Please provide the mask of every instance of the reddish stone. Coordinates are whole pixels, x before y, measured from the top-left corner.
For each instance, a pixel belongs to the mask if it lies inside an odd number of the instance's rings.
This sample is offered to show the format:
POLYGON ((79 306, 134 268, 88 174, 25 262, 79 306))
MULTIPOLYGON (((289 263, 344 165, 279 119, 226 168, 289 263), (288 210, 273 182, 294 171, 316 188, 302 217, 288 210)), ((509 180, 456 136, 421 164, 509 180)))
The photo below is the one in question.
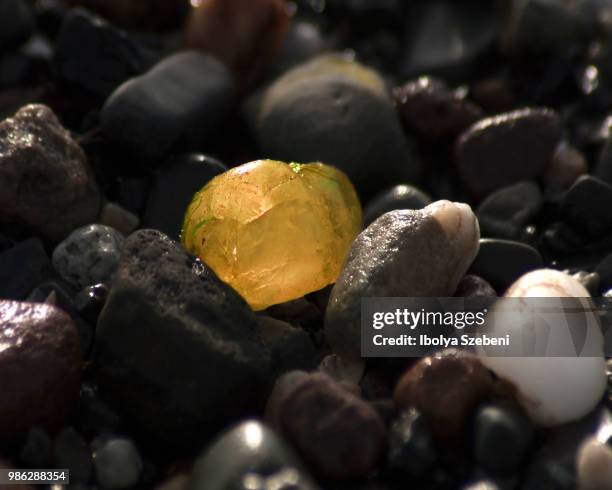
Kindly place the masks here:
POLYGON ((375 469, 379 462, 385 447, 386 429, 380 416, 371 406, 342 385, 323 373, 290 372, 279 379, 267 407, 268 420, 295 446, 317 475, 324 478, 339 479, 357 478, 368 474, 375 469))
POLYGON ((273 60, 281 46, 289 27, 289 16, 285 0, 200 0, 199 4, 192 12, 186 28, 186 45, 190 48, 200 49, 214 55, 230 67, 243 86, 247 85, 258 77, 269 62, 273 60))
POLYGON ((26 431, 33 425, 42 425, 49 428, 54 428, 60 425, 67 414, 78 394, 83 361, 81 354, 77 330, 71 318, 61 310, 51 305, 10 301, 0 301, 0 385, 2 389, 0 400, 0 440, 7 440, 26 431))
POLYGON ((399 411, 413 407, 420 411, 427 420, 435 436, 443 440, 455 440, 460 438, 469 424, 470 415, 478 404, 494 395, 494 385, 492 376, 477 358, 467 353, 454 350, 447 350, 422 359, 412 367, 400 378, 394 393, 394 402, 399 411))

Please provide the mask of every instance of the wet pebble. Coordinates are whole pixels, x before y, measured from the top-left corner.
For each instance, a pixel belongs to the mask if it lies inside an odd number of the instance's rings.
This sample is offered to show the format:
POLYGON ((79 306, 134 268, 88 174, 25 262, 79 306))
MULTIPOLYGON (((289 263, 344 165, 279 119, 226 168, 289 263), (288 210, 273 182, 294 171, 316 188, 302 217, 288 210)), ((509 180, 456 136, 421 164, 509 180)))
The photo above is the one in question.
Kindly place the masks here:
POLYGON ((433 434, 439 439, 452 442, 460 439, 465 433, 467 426, 466 422, 479 404, 493 395, 493 379, 485 367, 476 357, 461 351, 450 350, 440 352, 420 360, 403 374, 395 387, 394 400, 397 408, 403 410, 414 408, 418 409, 426 419, 433 434))
POLYGON ((468 205, 446 201, 438 201, 421 210, 399 210, 386 213, 369 226, 353 243, 342 271, 332 291, 325 319, 325 334, 335 353, 345 357, 358 357, 360 353, 360 303, 362 297, 395 296, 451 296, 478 251, 479 230, 477 220, 468 205))
POLYGON ((108 294, 108 287, 104 284, 100 283, 83 288, 74 298, 74 308, 82 317, 92 325, 96 325, 100 313, 105 304, 108 294))
POLYGON ((485 116, 483 112, 476 104, 466 99, 465 94, 460 90, 450 90, 443 81, 428 77, 423 77, 411 81, 395 89, 393 94, 398 111, 407 130, 414 133, 427 142, 434 142, 441 138, 453 138, 469 126, 485 116))
POLYGON ((266 476, 279 475, 288 470, 294 471, 298 481, 306 484, 295 489, 298 490, 316 490, 316 486, 305 471, 301 462, 287 444, 269 427, 257 420, 247 420, 227 430, 216 439, 209 448, 198 457, 194 465, 192 475, 187 488, 191 490, 225 490, 230 488, 240 490, 268 490, 290 488, 296 487, 290 486, 266 486, 266 476), (259 486, 247 486, 244 479, 258 484, 259 486))
POLYGON ((234 84, 232 76, 224 65, 212 56, 192 51, 176 53, 165 58, 144 74, 129 80, 117 88, 107 100, 101 112, 101 125, 105 137, 117 147, 150 164, 158 163, 174 147, 180 144, 181 150, 198 149, 218 128, 227 115, 234 100, 234 84))
POLYGON ((425 476, 433 469, 437 462, 437 452, 434 440, 427 422, 419 411, 413 408, 402 412, 393 422, 389 430, 389 440, 387 458, 389 468, 397 472, 419 478, 425 476))
POLYGON ((278 379, 269 401, 267 409, 268 418, 289 441, 295 446, 317 475, 333 479, 347 479, 366 475, 376 467, 380 460, 385 446, 385 426, 379 415, 372 407, 341 385, 323 373, 308 373, 291 372, 278 379))
POLYGON ((84 382, 81 387, 80 393, 75 408, 75 422, 78 430, 88 438, 104 435, 115 434, 119 432, 122 422, 121 418, 114 408, 110 406, 106 400, 102 397, 96 384, 91 382, 84 382))
POLYGON ((63 278, 77 288, 81 288, 100 283, 109 283, 119 263, 120 255, 124 241, 124 237, 114 229, 104 225, 94 224, 78 229, 73 232, 54 249, 52 257, 53 266, 63 278))
POLYGON ((143 463, 140 454, 130 439, 120 438, 111 438, 100 442, 96 441, 92 442, 93 452, 93 463, 97 482, 101 488, 109 490, 131 488, 138 482, 143 468, 143 463))
POLYGON ((0 399, 0 439, 6 440, 27 430, 35 424, 55 428, 65 418, 77 395, 80 382, 82 363, 78 334, 73 322, 66 313, 50 305, 7 301, 0 301, 0 382, 5 392, 12 395, 0 399))
POLYGON ((502 292, 521 276, 526 273, 540 268, 544 265, 543 260, 538 250, 524 243, 507 240, 495 239, 481 239, 479 251, 468 272, 482 277, 488 281, 497 291, 502 292))
POLYGON ((538 216, 543 204, 542 192, 537 184, 531 181, 527 181, 507 186, 492 193, 476 208, 482 236, 488 238, 498 238, 514 240, 521 240, 524 236, 524 228, 538 216))
POLYGON ((522 415, 514 410, 495 405, 488 405, 479 409, 475 415, 474 442, 475 457, 479 466, 493 474, 507 475, 516 472, 520 467, 533 440, 533 429, 529 421, 522 415))
POLYGON ((177 243, 156 230, 139 230, 126 239, 121 258, 106 304, 98 321, 96 332, 95 364, 101 386, 113 404, 134 424, 154 438, 166 442, 166 448, 184 448, 201 441, 202 434, 210 433, 257 406, 263 384, 269 373, 270 361, 267 351, 256 337, 256 317, 241 297, 218 279, 210 269, 190 255, 177 243))
POLYGON ((387 212, 400 209, 411 209, 418 210, 423 208, 432 203, 431 197, 416 187, 405 184, 399 184, 384 191, 369 201, 364 210, 364 226, 367 227, 378 218, 387 212))
POLYGON ((77 227, 93 222, 98 215, 100 204, 100 195, 88 165, 85 153, 61 125, 56 116, 48 107, 41 105, 28 105, 19 110, 14 116, 0 123, 0 218, 4 221, 26 227, 46 239, 58 242, 77 227))
POLYGON ((38 238, 30 238, 11 247, 4 251, 0 252, 0 298, 7 299, 22 300, 39 284, 48 273, 51 263, 42 243, 38 238))
POLYGON ((570 224, 594 237, 599 237, 612 230, 612 186, 597 178, 590 175, 586 175, 578 178, 563 196, 560 202, 560 211, 564 220, 570 224))
POLYGON ((550 163, 544 174, 543 179, 547 187, 554 192, 567 189, 581 176, 588 172, 588 164, 583 153, 576 148, 563 141, 562 143, 557 146, 550 163))
POLYGON ((148 202, 143 221, 143 227, 157 229, 175 239, 179 237, 183 223, 185 212, 195 193, 207 184, 213 177, 228 170, 224 164, 214 158, 201 154, 187 154, 174 157, 161 168, 154 178, 150 189, 148 202))
POLYGON ((550 109, 536 108, 526 108, 483 119, 472 126, 461 135, 456 145, 456 160, 459 173, 466 187, 478 197, 484 197, 496 190, 509 185, 541 176, 549 162, 557 145, 561 139, 561 123, 558 115, 550 109))

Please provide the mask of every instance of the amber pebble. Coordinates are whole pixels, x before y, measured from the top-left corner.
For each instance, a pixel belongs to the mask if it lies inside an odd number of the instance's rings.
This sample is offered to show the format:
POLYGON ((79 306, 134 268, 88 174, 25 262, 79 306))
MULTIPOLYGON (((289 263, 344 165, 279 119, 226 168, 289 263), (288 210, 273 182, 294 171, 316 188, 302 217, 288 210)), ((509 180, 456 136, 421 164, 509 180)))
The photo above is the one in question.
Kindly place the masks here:
POLYGON ((243 296, 253 309, 258 310, 301 297, 335 282, 350 245, 361 229, 362 213, 357 195, 349 179, 339 169, 319 163, 303 164, 290 164, 269 160, 259 160, 239 166, 214 178, 195 195, 187 211, 181 235, 183 245, 213 269, 220 279, 227 283, 243 296))

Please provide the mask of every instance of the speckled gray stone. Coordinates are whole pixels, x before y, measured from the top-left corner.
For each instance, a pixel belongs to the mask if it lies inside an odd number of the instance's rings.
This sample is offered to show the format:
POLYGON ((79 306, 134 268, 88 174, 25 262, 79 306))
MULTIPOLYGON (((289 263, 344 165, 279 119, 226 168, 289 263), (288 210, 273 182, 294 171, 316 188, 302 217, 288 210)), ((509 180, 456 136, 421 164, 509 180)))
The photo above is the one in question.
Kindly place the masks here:
POLYGON ((479 245, 479 229, 477 219, 468 205, 439 201, 421 210, 397 210, 384 214, 359 235, 352 245, 342 271, 332 291, 325 317, 325 333, 332 348, 339 356, 354 358, 360 356, 360 303, 362 297, 392 297, 451 296, 477 253, 479 245))
POLYGON ((52 263, 59 274, 67 281, 80 288, 99 283, 109 283, 119 263, 121 250, 125 238, 119 232, 112 228, 104 225, 93 224, 77 229, 55 248, 52 257, 52 263))

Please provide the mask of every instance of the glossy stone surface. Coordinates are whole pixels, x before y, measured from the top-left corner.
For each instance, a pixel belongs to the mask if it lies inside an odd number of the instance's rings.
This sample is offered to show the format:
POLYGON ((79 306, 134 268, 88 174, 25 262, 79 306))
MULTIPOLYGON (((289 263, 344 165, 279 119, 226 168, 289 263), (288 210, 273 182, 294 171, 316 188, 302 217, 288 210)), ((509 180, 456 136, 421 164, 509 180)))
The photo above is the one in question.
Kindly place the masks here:
MULTIPOLYGON (((580 308, 584 309, 584 332, 583 347, 579 350, 589 354, 581 357, 494 357, 480 352, 481 361, 499 377, 514 384, 518 391, 518 399, 533 422, 540 426, 551 427, 574 421, 584 416, 594 408, 602 398, 606 388, 605 360, 603 356, 603 338, 596 314, 588 310, 589 293, 576 279, 564 273, 549 269, 540 269, 521 276, 504 295, 510 298, 576 298, 567 307, 580 308)), ((495 322, 494 335, 503 335, 523 325, 517 317, 510 322, 495 322)), ((558 329, 551 329, 547 345, 556 345, 566 341, 567 330, 560 324, 558 329)), ((567 320, 557 317, 559 322, 567 320)), ((527 314, 533 310, 527 309, 527 314)))
POLYGON ((361 208, 353 186, 344 174, 333 167, 318 163, 302 165, 266 160, 260 160, 237 167, 215 178, 195 195, 187 211, 182 234, 182 242, 188 250, 197 255, 224 281, 241 294, 256 311, 271 305, 298 298, 335 282, 347 252, 361 225, 361 208))
POLYGON ((438 201, 421 210, 397 210, 384 214, 359 235, 352 245, 342 271, 332 291, 325 319, 325 334, 335 353, 343 357, 359 358, 361 346, 361 335, 360 306, 362 297, 404 296, 409 297, 452 296, 459 282, 477 253, 479 244, 479 230, 476 218, 468 204, 438 201))
POLYGON ((292 468, 300 473, 305 482, 309 482, 313 485, 305 488, 316 488, 311 482, 309 477, 303 471, 302 464, 287 444, 269 427, 257 420, 248 420, 231 428, 221 435, 195 462, 192 475, 187 488, 191 490, 225 490, 230 488, 245 489, 240 485, 246 475, 259 476, 266 476, 287 467, 292 468))
POLYGON ((50 305, 8 301, 0 301, 0 384, 5 395, 0 399, 0 440, 6 440, 28 430, 33 425, 38 424, 56 429, 67 414, 78 393, 82 364, 78 333, 70 317, 62 311, 50 305))

